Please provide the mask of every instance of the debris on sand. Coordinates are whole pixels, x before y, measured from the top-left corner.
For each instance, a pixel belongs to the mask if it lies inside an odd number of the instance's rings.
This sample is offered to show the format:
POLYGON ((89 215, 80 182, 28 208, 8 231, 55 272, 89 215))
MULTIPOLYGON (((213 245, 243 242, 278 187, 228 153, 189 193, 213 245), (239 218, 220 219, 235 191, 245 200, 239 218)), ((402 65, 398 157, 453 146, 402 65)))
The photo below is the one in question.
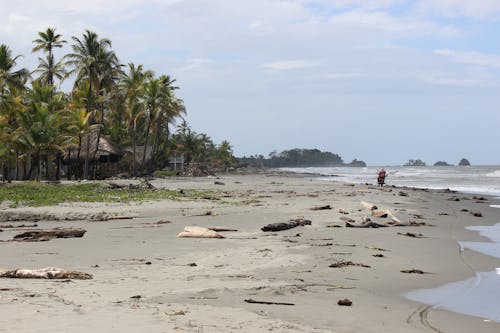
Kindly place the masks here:
POLYGON ((402 273, 413 274, 428 274, 428 272, 425 272, 421 270, 417 269, 407 269, 405 270, 401 270, 402 273))
POLYGON ((51 230, 29 231, 19 234, 14 236, 13 241, 46 241, 50 240, 54 238, 81 238, 86 232, 86 230, 82 229, 71 228, 63 229, 56 228, 51 230))
POLYGON ((294 303, 278 302, 260 301, 255 300, 251 299, 245 299, 244 301, 247 303, 258 304, 275 305, 283 305, 292 306, 296 305, 294 303))
POLYGON ((352 301, 350 301, 350 300, 346 298, 346 299, 339 300, 337 304, 340 306, 352 306, 352 301))
POLYGON ((311 211, 326 210, 330 210, 333 208, 329 205, 326 205, 322 206, 317 206, 310 208, 311 211))
POLYGON ((475 217, 481 217, 483 216, 481 212, 479 211, 472 211, 469 213, 475 217))
POLYGON ((19 228, 33 228, 38 227, 38 224, 23 224, 15 225, 10 224, 6 225, 0 225, 0 228, 4 229, 19 228))
POLYGON ((227 228, 223 227, 219 227, 215 226, 216 227, 208 227, 207 229, 217 232, 237 232, 238 230, 239 229, 227 228))
POLYGON ((300 226, 311 225, 312 221, 301 218, 297 218, 299 219, 293 219, 287 222, 276 223, 270 224, 261 228, 261 230, 265 232, 274 231, 279 231, 286 230, 300 226))
POLYGON ((346 210, 341 208, 340 210, 339 208, 338 212, 341 214, 348 215, 349 213, 350 212, 346 210))
POLYGON ((177 237, 182 238, 225 238, 224 236, 213 230, 211 230, 207 228, 195 226, 185 226, 184 231, 178 234, 177 237))
POLYGON ((408 232, 406 233, 402 233, 398 232, 398 236, 399 235, 415 238, 427 238, 421 233, 412 233, 408 232))
POLYGON ((329 265, 328 267, 335 268, 339 268, 349 266, 356 266, 368 268, 371 268, 371 266, 365 264, 359 263, 355 263, 351 261, 349 261, 341 260, 329 265))
POLYGON ((349 217, 345 216, 341 216, 339 219, 344 222, 347 222, 351 223, 355 222, 355 220, 349 217))
POLYGON ((29 278, 52 279, 92 279, 92 275, 87 273, 75 271, 70 271, 59 268, 51 267, 39 269, 25 269, 3 270, 0 269, 0 277, 5 278, 29 278))

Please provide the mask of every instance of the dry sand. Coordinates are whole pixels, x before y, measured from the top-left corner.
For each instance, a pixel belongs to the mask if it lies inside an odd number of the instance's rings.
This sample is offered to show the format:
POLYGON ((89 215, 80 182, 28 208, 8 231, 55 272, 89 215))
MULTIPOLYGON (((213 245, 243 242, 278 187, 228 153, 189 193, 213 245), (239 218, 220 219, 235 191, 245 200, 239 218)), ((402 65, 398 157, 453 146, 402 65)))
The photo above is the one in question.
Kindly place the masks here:
MULTIPOLYGON (((56 267, 93 274, 92 280, 0 279, 0 332, 346 332, 500 332, 500 324, 431 307, 405 299, 401 294, 419 288, 430 288, 472 277, 475 271, 490 271, 500 266, 499 260, 468 250, 460 251, 458 240, 487 240, 463 227, 470 225, 492 225, 500 220, 498 211, 466 194, 345 184, 277 174, 262 174, 193 179, 153 180, 154 186, 181 189, 214 189, 219 200, 156 201, 137 204, 67 204, 56 207, 1 209, 1 217, 22 216, 26 220, 1 224, 29 224, 29 215, 38 214, 38 228, 76 227, 88 230, 83 238, 55 239, 44 242, 0 242, 0 269, 56 267), (388 210, 403 222, 424 222, 433 226, 346 229, 341 217, 350 217, 358 223, 371 214, 361 202, 371 203, 388 210), (189 225, 234 228, 238 232, 223 232, 225 239, 176 238, 177 234, 189 225), (270 223, 283 222, 299 217, 309 219, 313 224, 278 232, 262 232, 259 228, 270 223), (126 216, 134 218, 105 221, 88 221, 97 215, 126 216), (340 259, 370 266, 328 267, 340 259), (291 305, 249 304, 244 299, 295 304, 291 305), (418 269, 432 274, 403 274, 403 269, 418 269), (339 306, 336 302, 346 298, 353 302, 352 306, 339 306), (461 209, 480 211, 484 217, 475 217, 461 209), (397 233, 423 234, 426 238, 412 238, 397 233), (312 207, 330 205, 332 210, 311 210, 312 207), (84 219, 76 221, 60 221, 66 216, 84 219), (449 201, 455 195, 461 201, 449 201), (159 220, 172 223, 153 224, 159 220)), ((0 240, 10 240, 21 228, 10 228, 0 233, 0 240)), ((372 218, 378 223, 385 223, 391 218, 372 218)), ((498 204, 491 197, 487 203, 498 204)))

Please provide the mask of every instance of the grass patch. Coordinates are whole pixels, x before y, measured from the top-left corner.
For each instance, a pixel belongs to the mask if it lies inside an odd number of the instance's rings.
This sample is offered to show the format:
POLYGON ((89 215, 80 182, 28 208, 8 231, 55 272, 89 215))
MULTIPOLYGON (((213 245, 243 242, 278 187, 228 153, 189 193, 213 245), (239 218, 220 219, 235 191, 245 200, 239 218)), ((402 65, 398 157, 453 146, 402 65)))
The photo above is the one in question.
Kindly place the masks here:
POLYGON ((154 172, 153 175, 156 178, 164 178, 173 177, 177 177, 181 175, 181 171, 179 170, 158 170, 154 172))
POLYGON ((169 199, 173 200, 188 199, 198 199, 217 198, 217 193, 214 191, 192 190, 185 190, 181 191, 164 189, 111 189, 104 184, 96 183, 74 184, 69 185, 57 184, 50 184, 34 182, 22 182, 24 183, 2 184, 0 187, 0 202, 9 201, 10 207, 27 206, 45 206, 54 205, 65 202, 139 202, 147 200, 169 199))

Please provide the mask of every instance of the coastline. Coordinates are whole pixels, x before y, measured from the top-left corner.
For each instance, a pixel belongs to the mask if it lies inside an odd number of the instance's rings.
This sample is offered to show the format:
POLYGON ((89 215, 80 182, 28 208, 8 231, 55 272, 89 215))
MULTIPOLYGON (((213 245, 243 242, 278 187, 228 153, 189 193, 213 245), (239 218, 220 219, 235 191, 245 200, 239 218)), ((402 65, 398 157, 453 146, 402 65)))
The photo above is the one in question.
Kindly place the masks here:
MULTIPOLYGON (((98 331, 120 330, 130 332, 147 329, 157 332, 185 331, 190 332, 274 331, 280 332, 419 332, 436 330, 444 332, 498 332, 500 324, 427 306, 404 298, 403 294, 416 289, 431 288, 473 277, 476 272, 490 271, 500 266, 500 260, 469 250, 460 251, 458 241, 489 241, 476 232, 464 229, 468 226, 491 225, 500 222, 498 209, 488 206, 500 202, 497 198, 484 196, 487 200, 476 202, 471 194, 434 190, 388 187, 380 189, 372 185, 306 179, 302 176, 271 173, 221 176, 218 186, 213 178, 154 179, 151 183, 157 187, 207 189, 218 191, 220 200, 146 202, 142 204, 84 205, 78 203, 30 210, 58 213, 104 210, 133 215, 133 219, 99 222, 77 221, 39 221, 41 227, 73 226, 87 229, 87 234, 81 239, 57 239, 46 242, 22 243, 0 242, 3 255, 0 264, 1 268, 39 268, 49 266, 80 270, 93 274, 93 280, 63 283, 45 280, 1 279, 0 303, 5 314, 0 320, 0 332, 15 329, 22 332, 62 331, 65 326, 78 333, 93 328, 98 331), (367 213, 361 204, 362 200, 389 210, 402 221, 418 220, 434 225, 430 227, 346 228, 340 218, 345 215, 359 222, 367 213), (240 230, 224 234, 226 239, 180 239, 175 236, 187 225, 220 226, 240 230), (285 222, 298 216, 312 220, 312 225, 273 233, 262 233, 259 228, 270 223, 285 222), (296 304, 291 306, 247 304, 243 301, 248 298, 296 304), (327 267, 338 259, 371 266, 335 268, 327 267), (404 274, 399 271, 413 268, 432 274, 404 274), (346 297, 354 303, 351 307, 338 306, 337 301, 346 297), (422 233, 426 238, 403 237, 397 233, 422 233), (309 208, 330 204, 334 209, 313 211, 309 208), (165 219, 171 222, 157 227, 150 223, 165 219), (480 210, 483 217, 474 217, 469 212, 480 210), (448 201, 453 196, 459 197, 460 201, 448 201), (339 208, 349 213, 341 215, 339 208), (408 196, 398 195, 403 190, 408 196)), ((15 230, 4 230, 0 237, 4 241, 12 236, 15 230)))

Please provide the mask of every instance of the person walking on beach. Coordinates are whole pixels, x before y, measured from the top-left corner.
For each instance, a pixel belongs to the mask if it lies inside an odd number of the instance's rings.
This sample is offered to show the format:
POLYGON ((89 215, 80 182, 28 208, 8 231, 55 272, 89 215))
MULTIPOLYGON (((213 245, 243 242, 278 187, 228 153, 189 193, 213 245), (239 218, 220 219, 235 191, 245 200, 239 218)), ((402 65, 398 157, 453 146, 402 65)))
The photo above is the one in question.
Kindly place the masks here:
POLYGON ((387 173, 384 168, 381 168, 378 172, 378 184, 379 186, 383 186, 385 183, 385 179, 387 175, 387 173))

